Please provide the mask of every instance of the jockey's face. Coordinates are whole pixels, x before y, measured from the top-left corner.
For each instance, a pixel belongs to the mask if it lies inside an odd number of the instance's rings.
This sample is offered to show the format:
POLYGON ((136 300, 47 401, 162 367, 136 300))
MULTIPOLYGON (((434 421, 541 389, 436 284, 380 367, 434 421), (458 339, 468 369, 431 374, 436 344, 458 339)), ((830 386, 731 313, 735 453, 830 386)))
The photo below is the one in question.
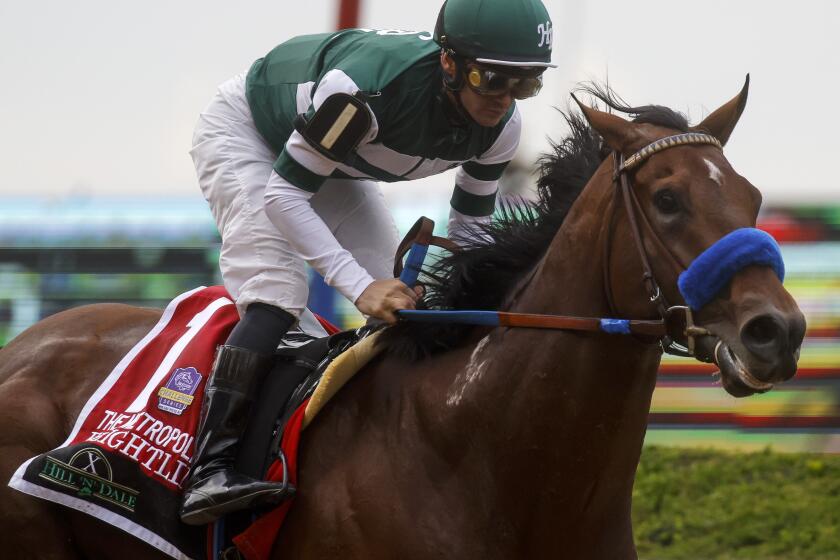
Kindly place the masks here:
MULTIPOLYGON (((499 94, 489 95, 481 94, 466 86, 454 95, 460 95, 461 104, 473 120, 481 126, 492 127, 498 124, 508 111, 514 99, 510 89, 499 94)), ((452 77, 457 71, 455 63, 447 54, 441 54, 441 64, 444 71, 452 77)))
POLYGON ((498 124, 505 115, 513 102, 513 97, 509 89, 499 94, 492 95, 480 94, 468 87, 463 87, 459 93, 462 104, 465 109, 478 124, 485 127, 492 127, 498 124))

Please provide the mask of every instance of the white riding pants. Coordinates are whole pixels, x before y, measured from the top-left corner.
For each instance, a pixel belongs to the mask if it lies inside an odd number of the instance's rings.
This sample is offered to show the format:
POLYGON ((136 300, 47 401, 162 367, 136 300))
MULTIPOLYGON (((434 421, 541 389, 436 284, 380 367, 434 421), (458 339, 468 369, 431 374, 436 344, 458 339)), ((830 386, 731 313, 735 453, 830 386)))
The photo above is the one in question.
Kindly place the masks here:
MULTIPOLYGON (((222 239, 220 267, 225 287, 235 299, 240 315, 253 302, 262 302, 279 307, 300 318, 308 298, 308 285, 304 261, 265 215, 263 197, 277 155, 266 142, 255 127, 245 94, 245 77, 240 75, 221 85, 207 108, 201 114, 195 130, 191 153, 203 195, 208 202, 222 239)), ((393 276, 393 260, 399 240, 397 229, 377 183, 372 181, 329 179, 309 201, 314 211, 324 222, 338 241, 375 280, 393 276)))

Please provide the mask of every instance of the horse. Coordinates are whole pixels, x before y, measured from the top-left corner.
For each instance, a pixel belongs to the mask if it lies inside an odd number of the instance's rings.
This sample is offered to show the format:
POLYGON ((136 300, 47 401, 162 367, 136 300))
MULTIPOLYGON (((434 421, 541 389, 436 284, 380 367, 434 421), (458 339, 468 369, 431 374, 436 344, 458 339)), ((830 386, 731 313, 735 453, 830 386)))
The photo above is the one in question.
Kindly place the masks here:
MULTIPOLYGON (((700 308, 686 314, 663 302, 684 302, 677 278, 702 253, 732 231, 755 226, 761 201, 759 190, 734 170, 722 151, 746 104, 749 79, 738 95, 691 128, 684 116, 662 106, 629 107, 607 88, 588 89, 614 112, 579 103, 583 116, 568 117, 573 132, 540 162, 540 202, 486 229, 491 240, 444 258, 438 284, 427 286, 428 301, 465 303, 517 313, 634 319, 636 325, 681 316, 669 339, 643 332, 626 335, 591 331, 479 326, 453 327, 402 324, 382 332, 387 350, 360 372, 308 426, 299 455, 299 495, 274 545, 273 558, 315 559, 544 558, 636 558, 631 519, 631 495, 661 355, 674 341, 719 364, 722 388, 738 398, 765 391, 793 376, 806 325, 802 314, 772 267, 750 262, 736 271, 700 308), (689 134, 704 140, 677 144, 671 139, 689 134)), ((0 475, 6 479, 25 460, 64 441, 84 403, 118 361, 157 321, 160 311, 113 304, 80 307, 43 319, 0 350, 0 475)), ((86 515, 4 488, 0 492, 0 550, 22 558, 157 558, 162 554, 146 544, 86 515)))

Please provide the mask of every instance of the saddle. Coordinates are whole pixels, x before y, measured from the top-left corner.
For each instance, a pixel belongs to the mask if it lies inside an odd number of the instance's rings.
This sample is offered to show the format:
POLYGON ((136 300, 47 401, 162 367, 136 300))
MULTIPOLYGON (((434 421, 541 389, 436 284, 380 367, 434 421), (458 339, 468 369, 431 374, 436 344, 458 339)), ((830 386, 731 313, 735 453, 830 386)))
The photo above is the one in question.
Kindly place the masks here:
POLYGON ((336 358, 362 338, 368 332, 360 329, 340 332, 323 338, 316 338, 300 332, 290 333, 284 338, 277 350, 275 366, 266 378, 260 391, 260 399, 255 405, 248 428, 244 434, 236 465, 237 470, 254 478, 264 479, 276 459, 285 460, 281 450, 281 442, 285 426, 291 416, 315 391, 328 367, 336 358), (281 401, 282 395, 290 395, 287 401, 281 401))

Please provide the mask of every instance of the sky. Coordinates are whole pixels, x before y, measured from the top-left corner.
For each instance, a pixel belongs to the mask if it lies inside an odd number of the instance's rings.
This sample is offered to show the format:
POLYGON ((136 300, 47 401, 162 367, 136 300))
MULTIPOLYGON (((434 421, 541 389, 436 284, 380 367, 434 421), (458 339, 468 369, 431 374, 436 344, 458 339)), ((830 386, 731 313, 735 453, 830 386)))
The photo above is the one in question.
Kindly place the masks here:
MULTIPOLYGON (((130 3, 99 0, 20 2, 0 1, 0 73, 4 78, 0 101, 0 196, 137 195, 200 196, 189 152, 194 122, 220 83, 240 72, 279 43, 295 35, 327 31, 335 27, 337 0, 287 1, 150 0, 130 3)), ((834 108, 840 87, 840 3, 827 0, 776 1, 772 0, 675 0, 599 1, 545 0, 554 24, 554 61, 560 67, 547 73, 545 89, 539 96, 521 103, 524 125, 520 158, 529 163, 565 132, 556 108, 567 109, 570 91, 585 80, 605 80, 632 105, 661 104, 688 114, 694 123, 739 92, 747 72, 751 75, 750 97, 744 114, 725 151, 736 170, 762 190, 766 201, 775 203, 840 201, 840 182, 836 169, 840 113, 834 108)), ((362 27, 431 30, 440 4, 426 0, 363 0, 362 27)), ((428 179, 414 186, 384 185, 385 190, 451 189, 451 176, 428 179)))

